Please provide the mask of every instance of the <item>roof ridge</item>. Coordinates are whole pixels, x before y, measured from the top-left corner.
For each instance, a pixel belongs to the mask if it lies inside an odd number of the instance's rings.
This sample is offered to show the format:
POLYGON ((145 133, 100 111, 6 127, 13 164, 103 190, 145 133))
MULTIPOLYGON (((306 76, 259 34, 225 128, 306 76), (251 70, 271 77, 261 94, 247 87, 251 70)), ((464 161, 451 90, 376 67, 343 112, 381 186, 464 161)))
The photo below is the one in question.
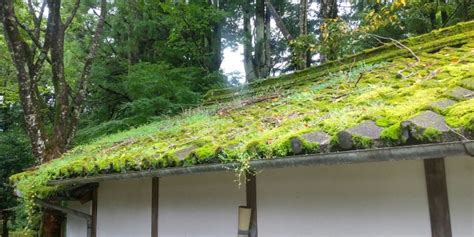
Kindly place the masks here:
MULTIPOLYGON (((307 81, 311 81, 332 72, 346 70, 355 63, 371 64, 380 62, 402 56, 409 56, 412 52, 406 49, 397 47, 395 43, 387 43, 381 46, 364 50, 356 54, 350 55, 337 60, 332 61, 289 74, 281 75, 277 77, 271 77, 260 80, 238 87, 229 87, 221 89, 216 89, 208 91, 204 97, 206 104, 211 104, 228 101, 240 97, 250 95, 254 95, 275 88, 287 89, 292 86, 299 85, 307 81)), ((474 21, 457 23, 456 25, 435 30, 425 34, 405 39, 400 41, 415 53, 428 51, 435 51, 448 46, 454 46, 467 43, 469 39, 474 38, 474 21)))

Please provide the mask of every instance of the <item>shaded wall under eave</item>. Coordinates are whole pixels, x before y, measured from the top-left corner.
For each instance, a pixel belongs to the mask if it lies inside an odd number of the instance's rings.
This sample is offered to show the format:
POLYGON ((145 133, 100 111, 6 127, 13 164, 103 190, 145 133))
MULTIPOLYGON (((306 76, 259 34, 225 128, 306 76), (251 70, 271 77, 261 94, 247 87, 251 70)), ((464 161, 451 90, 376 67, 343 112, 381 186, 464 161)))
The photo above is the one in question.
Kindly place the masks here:
MULTIPOLYGON (((399 161, 395 162, 382 162, 347 165, 275 169, 261 171, 257 177, 258 228, 260 237, 296 236, 301 237, 320 235, 325 236, 431 236, 423 161, 399 161)), ((245 186, 239 187, 235 181, 235 177, 230 171, 210 174, 162 178, 160 182, 159 217, 159 237, 171 237, 204 236, 208 237, 237 236, 237 207, 245 204, 245 186)), ((150 236, 151 214, 151 179, 106 182, 100 183, 99 194, 99 218, 98 237, 150 236)), ((447 158, 446 163, 446 171, 453 236, 474 236, 474 159, 469 157, 462 158, 447 158)))

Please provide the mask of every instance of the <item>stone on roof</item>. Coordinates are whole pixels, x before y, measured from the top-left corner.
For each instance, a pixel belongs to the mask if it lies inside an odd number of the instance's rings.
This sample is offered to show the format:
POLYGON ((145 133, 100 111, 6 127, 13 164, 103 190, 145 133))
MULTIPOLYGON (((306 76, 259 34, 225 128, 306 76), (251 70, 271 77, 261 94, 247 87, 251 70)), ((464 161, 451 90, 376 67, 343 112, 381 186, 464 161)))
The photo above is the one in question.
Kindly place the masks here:
POLYGON ((456 87, 451 91, 450 96, 453 98, 460 101, 462 100, 471 99, 469 98, 474 98, 474 91, 469 90, 462 87, 456 87))
POLYGON ((185 160, 196 148, 197 150, 197 146, 193 145, 189 145, 191 146, 186 147, 175 152, 176 157, 181 161, 185 160))
POLYGON ((434 102, 429 106, 433 109, 436 110, 440 110, 442 111, 446 109, 456 103, 456 102, 450 99, 442 99, 435 102, 434 102))
POLYGON ((316 131, 317 132, 312 132, 301 135, 299 138, 294 138, 291 140, 291 144, 292 152, 295 154, 300 154, 304 152, 304 146, 303 142, 317 143, 319 146, 319 150, 322 152, 328 152, 331 138, 327 133, 316 131), (300 140, 303 139, 304 141, 300 140))
POLYGON ((372 121, 366 121, 356 126, 348 129, 347 129, 338 133, 338 139, 339 145, 342 149, 347 150, 354 148, 366 148, 374 146, 374 147, 378 147, 382 145, 381 135, 383 128, 378 126, 372 121))
POLYGON ((410 143, 413 142, 443 142, 454 141, 459 140, 457 134, 453 132, 453 129, 448 126, 445 121, 444 117, 432 111, 427 110, 401 123, 402 136, 410 143))

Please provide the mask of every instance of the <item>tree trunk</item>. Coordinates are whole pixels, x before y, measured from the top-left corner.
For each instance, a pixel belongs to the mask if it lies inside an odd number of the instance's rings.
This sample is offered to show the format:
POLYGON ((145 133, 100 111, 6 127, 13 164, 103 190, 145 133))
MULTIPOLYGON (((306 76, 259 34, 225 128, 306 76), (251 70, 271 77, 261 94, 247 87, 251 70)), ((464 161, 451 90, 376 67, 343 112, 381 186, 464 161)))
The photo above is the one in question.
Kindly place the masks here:
MULTIPOLYGON (((308 20, 307 16, 308 12, 308 0, 300 0, 300 4, 299 23, 299 28, 300 36, 306 36, 308 33, 308 20)), ((297 56, 298 58, 297 69, 305 69, 308 64, 307 58, 308 52, 308 50, 304 50, 300 52, 299 51, 297 56)))
POLYGON ((68 84, 66 81, 64 67, 64 41, 65 31, 64 26, 61 20, 61 1, 57 0, 48 0, 47 4, 49 11, 47 27, 49 29, 47 33, 51 39, 54 38, 55 40, 51 42, 50 48, 52 75, 52 79, 55 95, 55 112, 53 137, 48 145, 48 154, 46 159, 49 160, 56 158, 66 151, 66 142, 68 139, 67 134, 68 124, 68 120, 70 109, 70 103, 69 99, 70 93, 68 84))
MULTIPOLYGON (((209 44, 211 55, 211 59, 209 60, 209 64, 208 68, 210 72, 215 72, 219 71, 222 61, 222 28, 225 21, 224 19, 219 22, 215 23, 213 27, 212 32, 209 38, 209 44)), ((209 1, 209 4, 212 4, 216 9, 220 9, 221 7, 219 0, 215 0, 213 1, 209 1)))
POLYGON ((337 0, 321 0, 321 5, 320 14, 322 19, 336 19, 338 16, 337 0))
POLYGON ((280 16, 274 7, 270 0, 266 0, 266 6, 268 11, 271 15, 275 21, 277 26, 282 34, 283 34, 284 38, 289 42, 295 38, 290 34, 290 33, 284 23, 280 16))
POLYGON ((35 80, 30 76, 34 76, 37 72, 34 71, 33 62, 31 58, 31 51, 28 45, 23 39, 20 33, 15 20, 15 13, 13 1, 7 1, 1 4, 0 3, 1 17, 4 34, 14 63, 17 71, 17 78, 19 85, 19 89, 20 99, 25 119, 26 131, 30 138, 34 155, 41 161, 45 160, 46 152, 46 148, 48 141, 46 132, 38 103, 38 96, 35 89, 37 86, 35 80))
POLYGON ((252 0, 246 0, 243 7, 243 23, 244 21, 243 29, 244 37, 243 41, 244 51, 244 66, 246 75, 246 81, 249 83, 256 79, 256 74, 254 66, 252 51, 253 53, 253 45, 252 41, 253 41, 251 22, 251 16, 252 18, 251 10, 252 0))
POLYGON ((129 16, 130 17, 126 22, 127 26, 127 53, 128 63, 129 67, 137 63, 138 61, 139 54, 139 50, 136 44, 134 43, 135 41, 133 38, 134 30, 133 32, 134 25, 133 27, 134 21, 133 23, 131 18, 135 18, 133 19, 137 21, 141 14, 138 9, 134 8, 139 4, 134 0, 128 0, 128 6, 130 11, 129 16))
MULTIPOLYGON (((321 0, 320 13, 321 21, 320 30, 321 38, 324 33, 329 34, 329 32, 327 32, 327 27, 324 26, 327 24, 328 19, 336 19, 338 16, 337 0, 321 0)), ((335 56, 330 53, 328 54, 330 55, 325 55, 324 53, 320 53, 320 62, 323 63, 328 59, 333 59, 331 58, 335 56)), ((325 44, 324 40, 321 40, 321 44, 325 44)))
POLYGON ((271 47, 270 43, 271 37, 271 15, 267 8, 265 14, 265 60, 264 65, 262 69, 265 76, 266 77, 270 76, 271 64, 271 47))
POLYGON ((264 71, 265 63, 265 50, 266 46, 265 31, 265 7, 264 0, 256 0, 256 4, 255 25, 255 60, 256 74, 257 78, 263 78, 266 76, 264 71))
MULTIPOLYGON (((442 23, 441 27, 445 27, 448 23, 449 19, 448 13, 446 8, 448 3, 448 0, 440 0, 440 2, 443 8, 441 11, 441 19, 442 23)), ((457 4, 459 4, 458 2, 457 4)))
POLYGON ((308 0, 300 0, 300 4, 299 23, 299 29, 300 35, 307 35, 308 31, 307 27, 308 21, 307 17, 308 11, 308 0))

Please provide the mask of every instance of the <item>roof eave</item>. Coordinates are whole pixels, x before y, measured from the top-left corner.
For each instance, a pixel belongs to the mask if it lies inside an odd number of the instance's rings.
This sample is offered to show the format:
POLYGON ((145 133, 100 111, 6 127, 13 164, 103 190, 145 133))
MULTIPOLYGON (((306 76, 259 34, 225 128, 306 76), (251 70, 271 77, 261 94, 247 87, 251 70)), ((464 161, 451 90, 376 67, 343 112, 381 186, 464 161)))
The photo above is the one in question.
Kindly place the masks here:
MULTIPOLYGON (((250 165, 251 169, 258 170, 274 168, 279 168, 309 166, 349 164, 384 161, 413 160, 419 160, 436 158, 449 157, 468 155, 474 158, 474 141, 461 141, 454 142, 405 146, 381 148, 328 153, 293 156, 282 158, 255 160, 250 161, 250 165)), ((240 166, 238 163, 228 163, 226 164, 206 164, 187 167, 179 167, 121 173, 107 174, 85 177, 78 177, 74 178, 50 181, 48 185, 62 185, 66 186, 91 183, 114 180, 120 180, 141 178, 162 177, 176 176, 224 171, 231 171, 240 166)))

